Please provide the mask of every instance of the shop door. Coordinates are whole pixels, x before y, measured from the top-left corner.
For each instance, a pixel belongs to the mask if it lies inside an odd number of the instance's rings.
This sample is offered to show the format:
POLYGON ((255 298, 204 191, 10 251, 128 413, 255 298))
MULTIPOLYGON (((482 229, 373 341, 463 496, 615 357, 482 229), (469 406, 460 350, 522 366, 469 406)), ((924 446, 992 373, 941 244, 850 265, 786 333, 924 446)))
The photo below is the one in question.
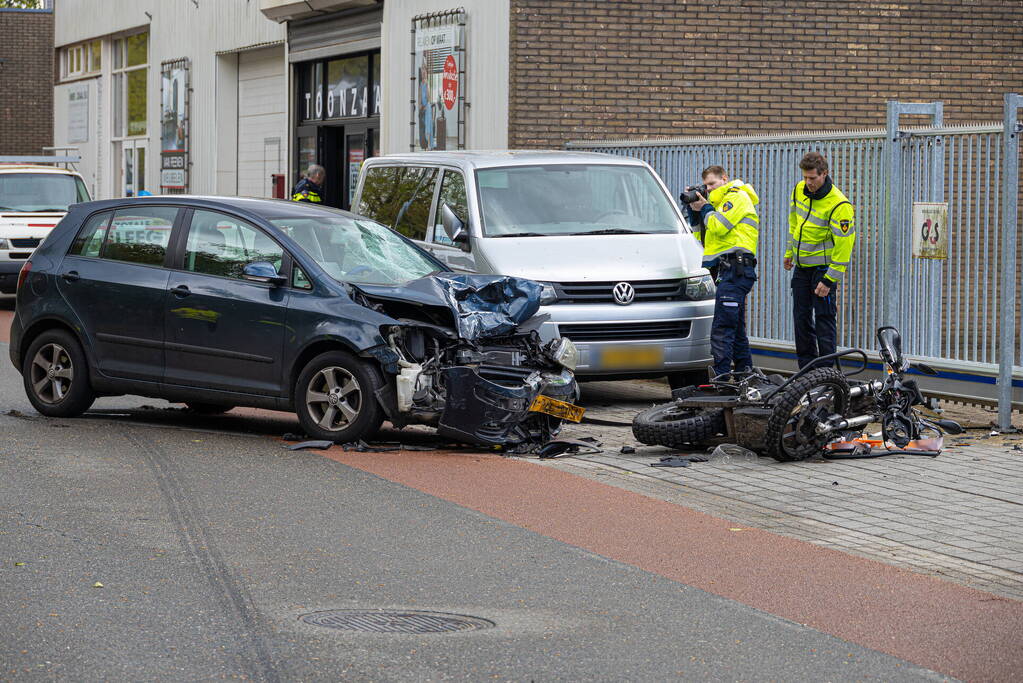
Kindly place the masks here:
POLYGON ((119 163, 119 186, 123 196, 128 197, 137 196, 141 192, 148 189, 146 177, 146 140, 125 140, 120 143, 121 151, 118 159, 119 163))
POLYGON ((361 133, 345 135, 345 162, 342 166, 345 170, 344 186, 344 200, 343 209, 351 210, 351 202, 355 194, 362 164, 366 157, 366 133, 361 133))

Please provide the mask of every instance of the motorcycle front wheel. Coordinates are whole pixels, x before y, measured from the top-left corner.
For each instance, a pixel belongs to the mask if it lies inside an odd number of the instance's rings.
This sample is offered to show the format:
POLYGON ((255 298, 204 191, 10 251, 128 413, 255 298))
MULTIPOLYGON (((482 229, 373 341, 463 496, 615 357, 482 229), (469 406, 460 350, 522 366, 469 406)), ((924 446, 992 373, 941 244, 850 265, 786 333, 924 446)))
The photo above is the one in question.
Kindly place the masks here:
POLYGON ((772 401, 773 411, 768 419, 765 436, 766 454, 778 461, 801 461, 821 452, 828 441, 828 437, 817 432, 817 425, 832 414, 845 415, 850 402, 848 381, 840 371, 830 366, 813 370, 794 382, 772 401))

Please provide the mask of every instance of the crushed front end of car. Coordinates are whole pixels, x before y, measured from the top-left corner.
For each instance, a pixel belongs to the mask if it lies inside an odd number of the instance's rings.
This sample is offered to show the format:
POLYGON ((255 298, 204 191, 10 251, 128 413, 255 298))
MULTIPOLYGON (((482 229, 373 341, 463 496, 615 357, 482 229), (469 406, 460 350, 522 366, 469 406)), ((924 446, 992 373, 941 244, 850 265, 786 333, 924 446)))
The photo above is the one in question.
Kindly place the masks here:
POLYGON ((538 330, 547 317, 536 315, 542 286, 530 280, 483 275, 443 274, 422 278, 397 289, 360 285, 355 300, 394 319, 394 324, 380 328, 395 361, 388 369, 394 376, 394 397, 391 420, 397 426, 412 423, 434 425, 440 435, 463 442, 524 452, 544 444, 559 432, 562 420, 581 420, 583 409, 573 404, 579 392, 573 373, 578 355, 573 343, 565 338, 542 343, 538 330))

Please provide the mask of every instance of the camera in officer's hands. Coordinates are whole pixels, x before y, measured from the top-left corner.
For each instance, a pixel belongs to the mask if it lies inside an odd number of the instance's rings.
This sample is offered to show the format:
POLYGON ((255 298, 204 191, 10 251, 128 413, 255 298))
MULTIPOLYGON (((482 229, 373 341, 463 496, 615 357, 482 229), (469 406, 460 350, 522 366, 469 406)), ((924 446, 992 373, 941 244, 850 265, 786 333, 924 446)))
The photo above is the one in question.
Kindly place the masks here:
POLYGON ((708 194, 708 188, 706 184, 699 185, 686 187, 684 191, 679 196, 680 201, 686 204, 691 204, 699 200, 699 194, 706 198, 708 194))

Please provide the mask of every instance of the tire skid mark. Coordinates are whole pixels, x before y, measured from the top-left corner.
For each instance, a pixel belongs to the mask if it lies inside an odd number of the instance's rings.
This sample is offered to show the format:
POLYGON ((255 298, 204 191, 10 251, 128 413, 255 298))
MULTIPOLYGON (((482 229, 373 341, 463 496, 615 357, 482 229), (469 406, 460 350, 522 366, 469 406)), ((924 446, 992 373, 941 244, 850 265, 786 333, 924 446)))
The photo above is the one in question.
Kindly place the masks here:
POLYGON ((121 434, 138 449, 152 473, 162 495, 168 506, 169 513, 182 546, 198 567, 212 589, 214 598, 225 615, 233 615, 241 627, 237 634, 240 642, 252 651, 256 657, 244 657, 242 652, 237 653, 242 667, 253 680, 276 682, 282 680, 274 665, 253 600, 226 563, 210 531, 207 521, 189 491, 183 486, 180 472, 160 446, 131 430, 122 428, 121 434))

